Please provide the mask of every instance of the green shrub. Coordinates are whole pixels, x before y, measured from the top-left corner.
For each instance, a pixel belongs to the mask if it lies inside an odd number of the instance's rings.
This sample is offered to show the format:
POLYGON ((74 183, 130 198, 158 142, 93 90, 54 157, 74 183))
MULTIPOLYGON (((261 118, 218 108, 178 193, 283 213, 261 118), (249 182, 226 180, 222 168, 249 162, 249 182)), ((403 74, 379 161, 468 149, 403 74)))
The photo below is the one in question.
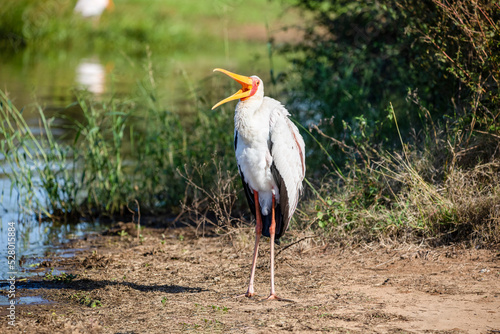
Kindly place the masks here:
POLYGON ((490 164, 497 166, 499 159, 499 81, 500 9, 498 2, 437 1, 397 1, 298 0, 295 5, 312 14, 313 20, 305 31, 304 41, 281 50, 292 59, 293 69, 286 82, 292 113, 311 128, 312 134, 308 138, 309 170, 318 177, 326 165, 331 172, 319 188, 320 197, 307 209, 321 228, 341 236, 348 235, 370 239, 386 236, 422 238, 439 242, 462 240, 478 242, 498 242, 498 191, 496 186, 482 190, 487 184, 480 182, 449 182, 459 175, 475 179, 476 169, 485 170, 485 179, 496 179, 494 169, 485 168, 490 164))

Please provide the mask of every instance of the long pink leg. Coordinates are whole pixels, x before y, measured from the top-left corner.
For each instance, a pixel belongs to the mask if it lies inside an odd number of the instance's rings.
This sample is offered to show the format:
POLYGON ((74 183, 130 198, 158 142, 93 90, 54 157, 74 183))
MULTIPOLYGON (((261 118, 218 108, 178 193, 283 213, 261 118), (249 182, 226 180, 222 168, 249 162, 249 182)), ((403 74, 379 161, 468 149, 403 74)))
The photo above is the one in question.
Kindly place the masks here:
POLYGON ((272 201, 272 220, 270 228, 270 248, 271 258, 270 262, 271 280, 271 288, 269 297, 266 299, 281 299, 276 295, 274 285, 274 254, 275 232, 276 227, 275 216, 275 198, 273 194, 272 201))
POLYGON ((259 199, 257 191, 254 190, 255 211, 256 213, 256 226, 255 230, 256 232, 256 236, 253 256, 252 267, 250 276, 250 280, 247 292, 243 295, 237 296, 238 297, 244 296, 247 297, 251 297, 255 295, 254 288, 254 280, 256 268, 258 253, 259 243, 262 232, 262 220, 260 211, 259 206, 259 199))
POLYGON ((270 244, 271 262, 270 264, 271 268, 271 287, 270 294, 267 299, 268 300, 277 300, 284 301, 293 302, 293 300, 286 299, 278 297, 275 292, 274 283, 274 254, 275 232, 276 228, 275 213, 275 197, 273 194, 272 201, 272 220, 270 228, 270 244))

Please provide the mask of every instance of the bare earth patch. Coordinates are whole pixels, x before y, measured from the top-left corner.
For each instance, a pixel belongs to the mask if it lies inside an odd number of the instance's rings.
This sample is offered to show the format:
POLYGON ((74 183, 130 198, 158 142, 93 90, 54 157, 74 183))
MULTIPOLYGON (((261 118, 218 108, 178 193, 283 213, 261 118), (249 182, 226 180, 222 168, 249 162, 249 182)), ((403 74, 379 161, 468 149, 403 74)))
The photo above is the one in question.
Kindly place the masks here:
POLYGON ((145 229, 142 241, 130 236, 101 236, 73 242, 69 247, 87 249, 77 254, 77 259, 49 259, 53 265, 77 276, 74 280, 66 282, 30 280, 19 286, 21 295, 41 295, 52 303, 17 307, 17 328, 8 327, 4 306, 0 323, 0 333, 162 333, 185 332, 275 333, 279 332, 390 333, 500 333, 500 254, 498 250, 466 249, 450 247, 428 249, 411 245, 338 248, 331 245, 314 243, 312 237, 287 248, 284 242, 277 250, 284 249, 277 258, 276 285, 277 294, 295 302, 261 301, 269 293, 269 247, 266 239, 262 241, 256 277, 256 291, 260 296, 250 299, 233 297, 246 291, 253 247, 253 237, 250 229, 245 229, 223 236, 197 237, 188 229, 170 230, 164 234, 160 230, 145 229), (32 290, 27 288, 39 283, 42 289, 32 290))

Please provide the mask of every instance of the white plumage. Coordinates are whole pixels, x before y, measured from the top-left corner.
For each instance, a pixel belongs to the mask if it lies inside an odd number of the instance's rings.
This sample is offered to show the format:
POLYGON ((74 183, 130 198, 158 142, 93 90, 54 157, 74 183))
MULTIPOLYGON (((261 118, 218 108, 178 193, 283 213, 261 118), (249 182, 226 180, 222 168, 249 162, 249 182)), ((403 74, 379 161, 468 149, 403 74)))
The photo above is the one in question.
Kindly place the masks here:
POLYGON ((103 13, 105 9, 113 6, 112 0, 78 0, 78 1, 74 9, 75 12, 80 13, 84 17, 92 17, 99 16, 103 13))
POLYGON ((256 217, 256 241, 249 287, 245 296, 250 297, 254 295, 253 283, 254 279, 259 242, 261 233, 271 238, 271 292, 268 299, 281 299, 275 295, 274 286, 274 240, 279 238, 283 235, 296 208, 302 188, 302 184, 305 174, 305 144, 297 128, 289 118, 290 114, 279 101, 264 96, 264 86, 261 79, 257 76, 247 77, 241 76, 222 69, 215 69, 226 74, 241 84, 243 88, 233 95, 216 104, 213 108, 231 100, 240 99, 236 107, 234 120, 235 128, 234 134, 236 159, 248 202, 256 217))

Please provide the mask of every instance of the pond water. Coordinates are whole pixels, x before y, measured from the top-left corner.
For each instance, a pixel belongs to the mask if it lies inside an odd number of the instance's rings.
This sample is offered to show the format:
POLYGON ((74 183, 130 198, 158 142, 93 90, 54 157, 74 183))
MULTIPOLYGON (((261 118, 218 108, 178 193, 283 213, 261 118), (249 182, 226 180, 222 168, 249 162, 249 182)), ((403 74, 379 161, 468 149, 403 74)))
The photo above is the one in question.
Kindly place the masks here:
POLYGON ((91 222, 81 221, 75 224, 57 224, 50 221, 38 221, 35 216, 23 214, 20 209, 18 203, 18 193, 14 188, 11 193, 11 185, 10 180, 4 176, 0 178, 0 190, 2 193, 2 201, 0 209, 0 245, 2 245, 0 252, 1 265, 0 266, 0 282, 7 280, 12 275, 19 277, 27 277, 41 274, 35 270, 38 266, 38 264, 44 261, 47 254, 54 254, 61 257, 73 256, 74 250, 69 250, 57 247, 71 239, 82 237, 86 234, 99 232, 106 227, 98 222, 91 222), (15 267, 13 270, 9 268, 10 260, 15 260, 15 267), (15 258, 10 257, 9 250, 15 250, 15 258), (12 230, 15 230, 15 236, 9 235, 12 230), (13 236, 15 239, 15 244, 10 241, 13 236), (9 247, 9 244, 14 246, 9 247))
MULTIPOLYGON (((25 58, 22 54, 8 59, 1 59, 0 83, 2 89, 14 103, 18 109, 35 104, 40 105, 47 116, 60 115, 71 110, 64 108, 76 100, 75 94, 76 90, 86 90, 95 96, 104 98, 110 95, 112 90, 126 92, 132 81, 119 80, 112 82, 113 72, 96 57, 60 56, 64 59, 44 59, 35 61, 25 58)), ((58 224, 48 221, 38 220, 34 214, 27 214, 19 206, 17 189, 13 187, 8 175, 0 174, 0 192, 1 196, 0 213, 0 260, 0 281, 5 281, 13 272, 17 278, 45 274, 34 271, 48 253, 55 253, 59 256, 65 256, 67 250, 59 249, 59 245, 73 238, 81 237, 85 234, 98 231, 104 228, 99 222, 89 222, 81 221, 75 224, 58 224), (15 249, 15 270, 10 269, 7 261, 13 259, 8 252, 15 249), (9 240, 10 230, 15 230, 15 248, 9 240)), ((27 108, 23 114, 27 123, 35 134, 39 131, 39 118, 34 108, 27 108)), ((55 135, 61 135, 68 131, 63 122, 57 122, 53 130, 55 135)), ((1 165, 3 171, 9 174, 9 166, 1 165)), ((0 156, 0 164, 4 160, 0 156)), ((34 193, 39 194, 35 189, 34 193)))

